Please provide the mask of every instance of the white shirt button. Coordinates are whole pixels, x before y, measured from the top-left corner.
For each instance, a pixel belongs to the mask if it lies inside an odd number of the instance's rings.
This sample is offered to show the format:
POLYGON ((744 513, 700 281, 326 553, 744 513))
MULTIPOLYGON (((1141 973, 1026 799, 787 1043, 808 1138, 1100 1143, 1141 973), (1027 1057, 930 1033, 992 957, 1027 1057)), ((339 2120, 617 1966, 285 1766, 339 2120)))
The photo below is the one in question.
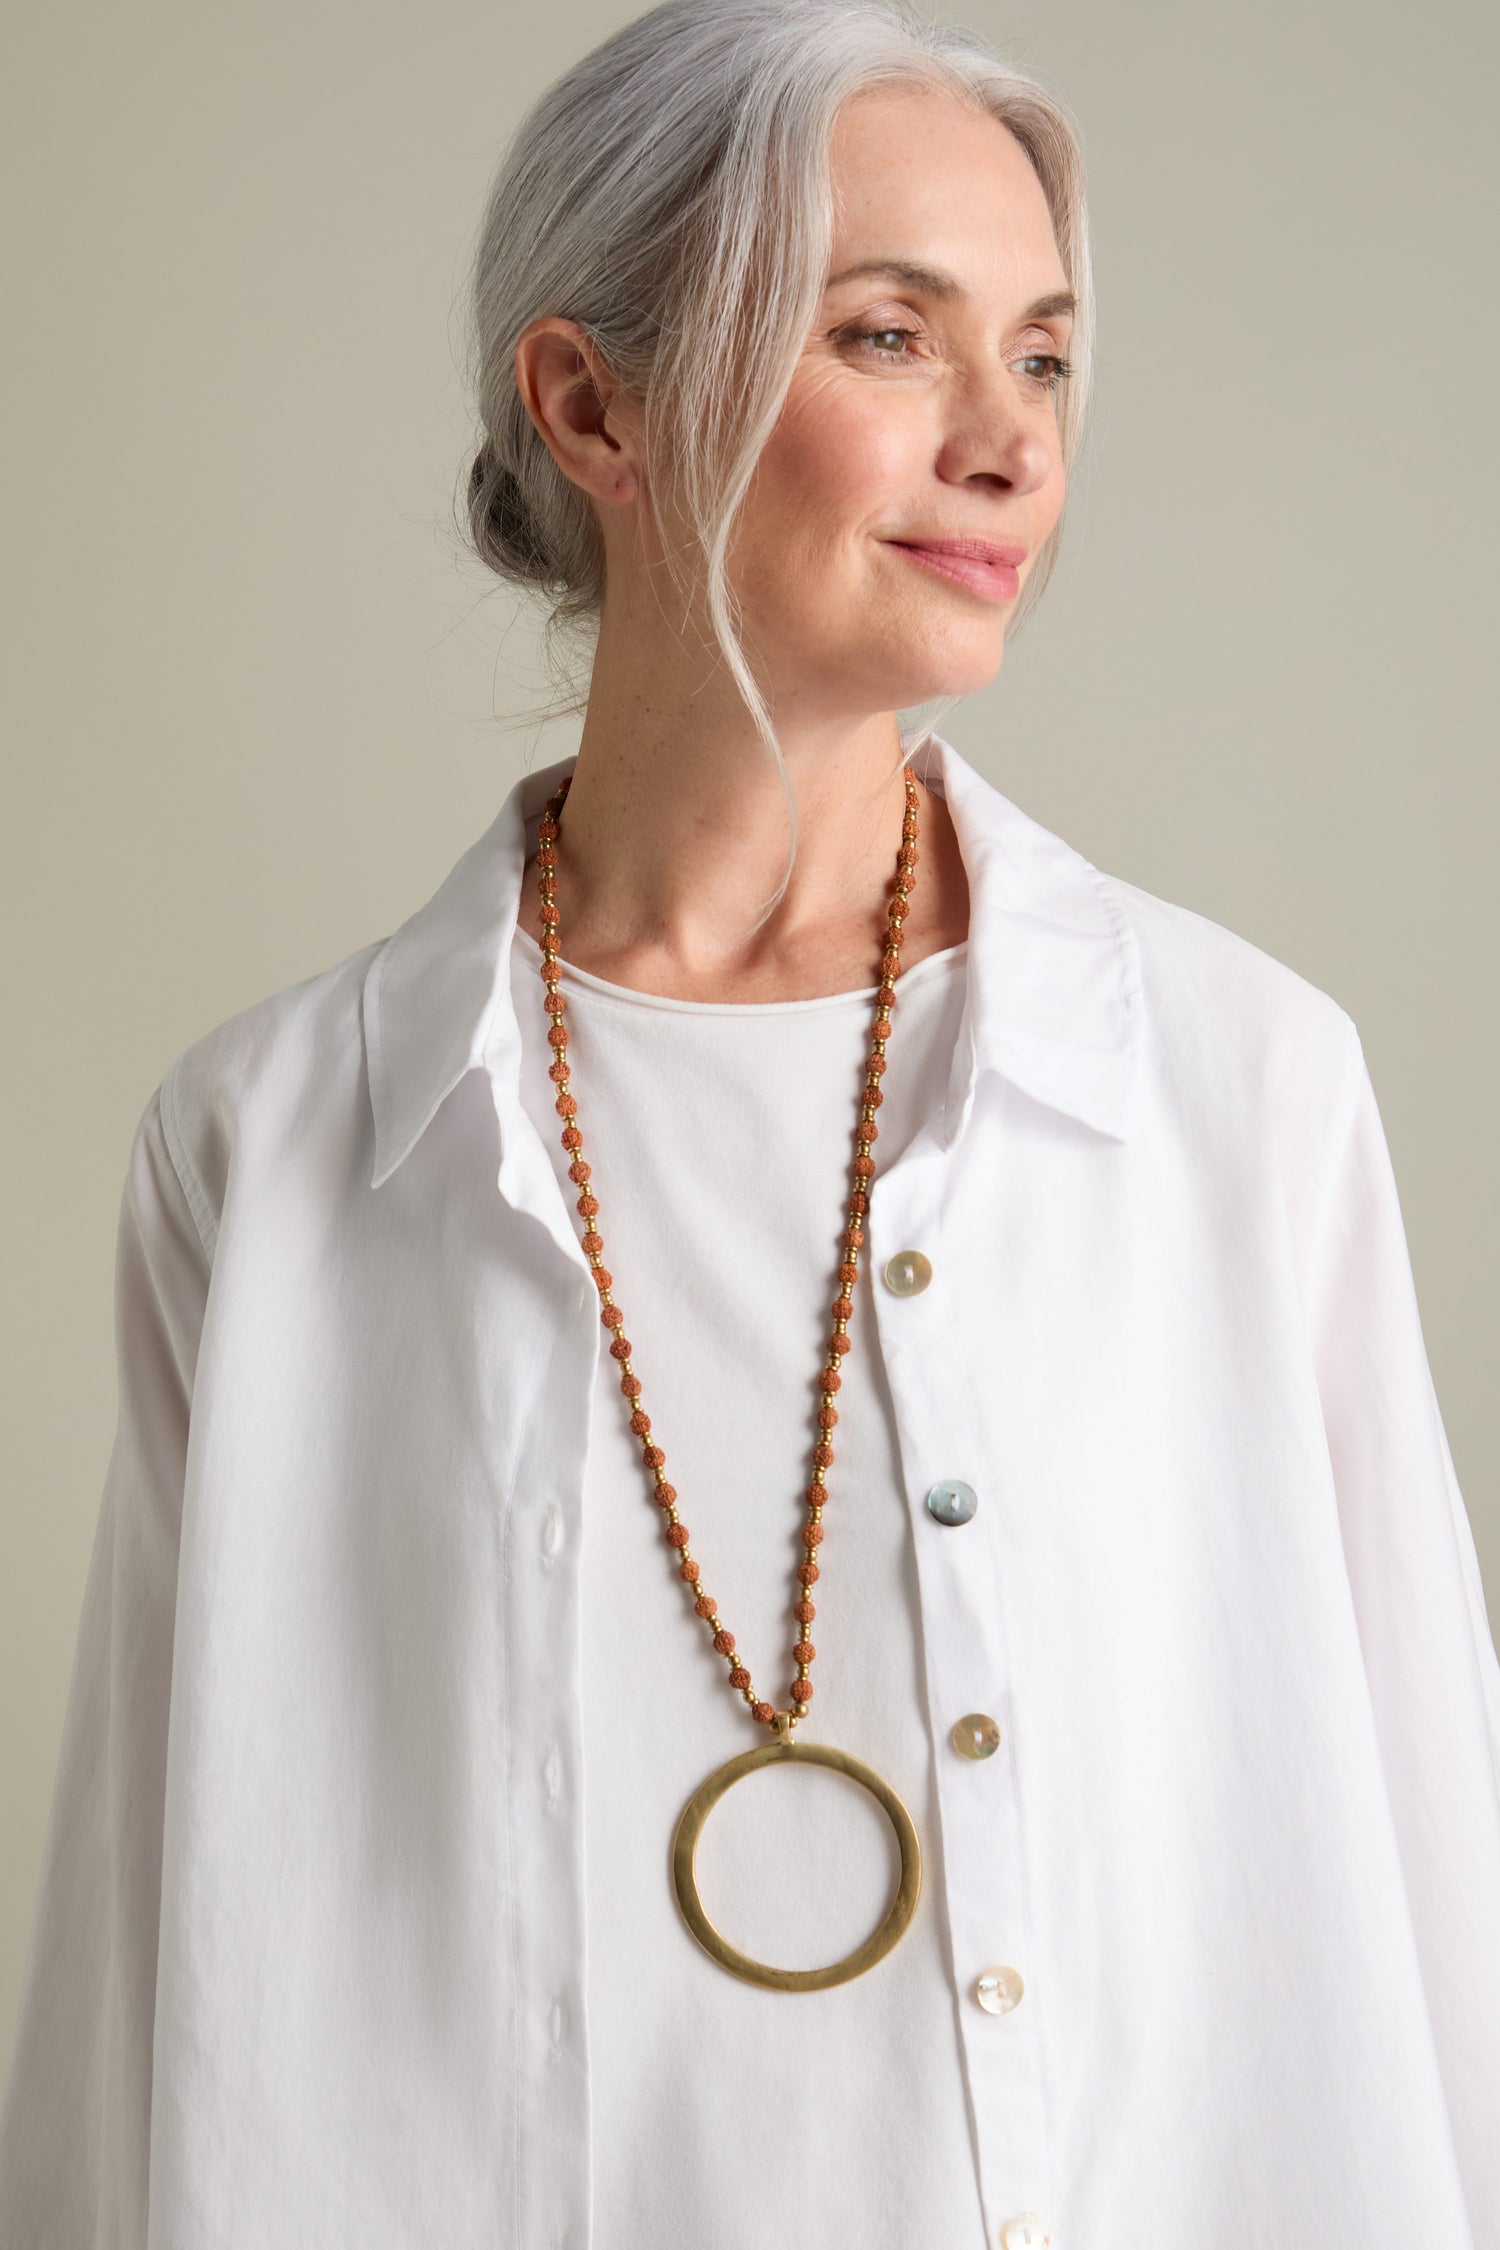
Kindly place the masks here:
POLYGON ((953 1746, 963 1758, 977 1761, 989 1758, 1000 1747, 1001 1731, 995 1719, 988 1714, 968 1713, 958 1720, 951 1729, 950 1738, 953 1746))
POLYGON ((1008 1965, 997 1965, 986 1970, 976 1980, 974 1995, 980 2006, 988 2012, 999 2015, 1011 2011, 1018 2003, 1024 1991, 1023 1979, 1016 1969, 1008 1965))
POLYGON ((884 1269, 884 1276, 887 1286, 898 1296, 912 1296, 925 1289, 932 1279, 932 1264, 925 1254, 916 1250, 902 1250, 889 1259, 884 1269))
POLYGON ((1051 2238, 1050 2231, 1043 2215, 1034 2211, 1028 2211, 1016 2215, 1006 2221, 1001 2230, 999 2239, 1001 2250, 1050 2250, 1051 2238))

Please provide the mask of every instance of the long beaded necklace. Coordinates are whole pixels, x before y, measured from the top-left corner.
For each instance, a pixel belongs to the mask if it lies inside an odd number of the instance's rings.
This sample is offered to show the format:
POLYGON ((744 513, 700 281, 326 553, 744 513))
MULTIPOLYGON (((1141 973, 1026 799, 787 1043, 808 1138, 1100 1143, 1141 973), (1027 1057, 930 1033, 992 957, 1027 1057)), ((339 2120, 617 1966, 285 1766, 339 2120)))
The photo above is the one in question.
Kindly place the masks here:
POLYGON ((819 1376, 820 1402, 795 1603, 795 1672, 785 1710, 757 1696, 747 1667, 704 1584, 650 1422, 604 1254, 590 1164, 584 1159, 577 1100, 570 1090, 565 1000, 560 988, 560 918, 556 900, 558 822, 573 776, 566 776, 543 810, 537 854, 543 976, 556 1110, 564 1120, 561 1136, 583 1226, 582 1245, 589 1258, 625 1401, 680 1579, 726 1664, 728 1684, 775 1739, 731 1759, 708 1776, 684 1807, 675 1830, 672 1859, 674 1889, 689 1931, 719 1964, 743 1980, 775 1990, 813 1990, 845 1982, 869 1969, 895 1946, 911 1921, 921 1886, 921 1855, 916 1829, 902 1800, 874 1769, 848 1752, 796 1739, 795 1731, 813 1697, 812 1590, 819 1577, 827 1487, 842 1361, 852 1347, 848 1330, 875 1165, 871 1153, 901 960, 902 925, 909 912, 916 865, 919 797, 910 765, 904 769, 906 801, 855 1146, 853 1175, 826 1362, 819 1376), (695 1862, 698 1839, 711 1809, 733 1784, 764 1765, 787 1762, 832 1768, 863 1786, 886 1810, 900 1849, 900 1875, 894 1900, 879 1927, 854 1951, 827 1967, 789 1971, 758 1962, 732 1945, 709 1920, 698 1893, 695 1862))

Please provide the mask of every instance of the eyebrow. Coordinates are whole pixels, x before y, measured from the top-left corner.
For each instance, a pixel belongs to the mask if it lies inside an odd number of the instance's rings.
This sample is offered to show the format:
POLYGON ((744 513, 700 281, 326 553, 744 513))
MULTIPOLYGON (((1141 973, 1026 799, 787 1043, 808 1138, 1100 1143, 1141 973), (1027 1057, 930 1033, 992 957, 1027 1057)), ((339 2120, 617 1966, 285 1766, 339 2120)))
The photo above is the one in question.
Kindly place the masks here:
MULTIPOLYGON (((945 270, 904 258, 891 258, 862 262, 831 277, 826 286, 830 289, 857 278, 889 276, 937 300, 952 301, 965 295, 964 287, 955 276, 945 270)), ((1061 315, 1077 315, 1077 297, 1071 290, 1063 290, 1040 297, 1021 315, 1023 322, 1061 315)))

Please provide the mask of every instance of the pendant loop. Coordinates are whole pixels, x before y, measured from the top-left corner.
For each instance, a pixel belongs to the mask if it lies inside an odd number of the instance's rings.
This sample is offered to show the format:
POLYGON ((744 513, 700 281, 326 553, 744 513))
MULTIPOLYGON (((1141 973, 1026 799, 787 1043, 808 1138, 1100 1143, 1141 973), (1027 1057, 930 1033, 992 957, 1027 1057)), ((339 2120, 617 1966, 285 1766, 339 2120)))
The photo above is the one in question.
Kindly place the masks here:
POLYGON ((674 1835, 672 1857, 674 1887, 685 1921, 699 1943, 720 1965, 743 1980, 772 1990, 801 1991, 824 1989, 850 1980, 871 1968, 895 1946, 909 1924, 921 1890, 921 1853, 916 1829, 902 1800, 873 1768, 851 1754, 816 1743, 795 1743, 787 1738, 744 1752, 712 1772, 684 1807, 674 1835), (880 1926, 854 1951, 825 1968, 786 1970, 758 1962, 729 1943, 710 1921, 697 1891, 695 1863, 698 1840, 709 1813, 729 1788, 756 1769, 788 1760, 830 1768, 861 1784, 882 1805, 895 1831, 901 1855, 901 1871, 895 1898, 880 1926))

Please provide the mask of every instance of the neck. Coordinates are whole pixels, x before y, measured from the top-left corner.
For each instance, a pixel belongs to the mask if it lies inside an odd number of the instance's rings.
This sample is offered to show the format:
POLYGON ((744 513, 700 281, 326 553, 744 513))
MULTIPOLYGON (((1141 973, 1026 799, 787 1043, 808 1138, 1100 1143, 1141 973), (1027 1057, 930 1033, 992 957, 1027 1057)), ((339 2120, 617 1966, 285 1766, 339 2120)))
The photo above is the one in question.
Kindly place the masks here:
MULTIPOLYGON (((798 809, 797 860, 780 904, 753 929, 785 868, 791 836, 787 804, 774 764, 751 723, 708 725, 703 710, 616 712, 597 692, 597 677, 560 826, 557 895, 562 960, 629 988, 700 1001, 787 1001, 865 987, 876 982, 905 806, 900 739, 890 715, 853 727, 780 724, 778 734, 798 809)), ((905 968, 968 934, 968 888, 956 834, 944 800, 919 782, 919 865, 901 950, 905 968)), ((520 908, 521 927, 541 939, 534 859, 527 862, 520 908)))

